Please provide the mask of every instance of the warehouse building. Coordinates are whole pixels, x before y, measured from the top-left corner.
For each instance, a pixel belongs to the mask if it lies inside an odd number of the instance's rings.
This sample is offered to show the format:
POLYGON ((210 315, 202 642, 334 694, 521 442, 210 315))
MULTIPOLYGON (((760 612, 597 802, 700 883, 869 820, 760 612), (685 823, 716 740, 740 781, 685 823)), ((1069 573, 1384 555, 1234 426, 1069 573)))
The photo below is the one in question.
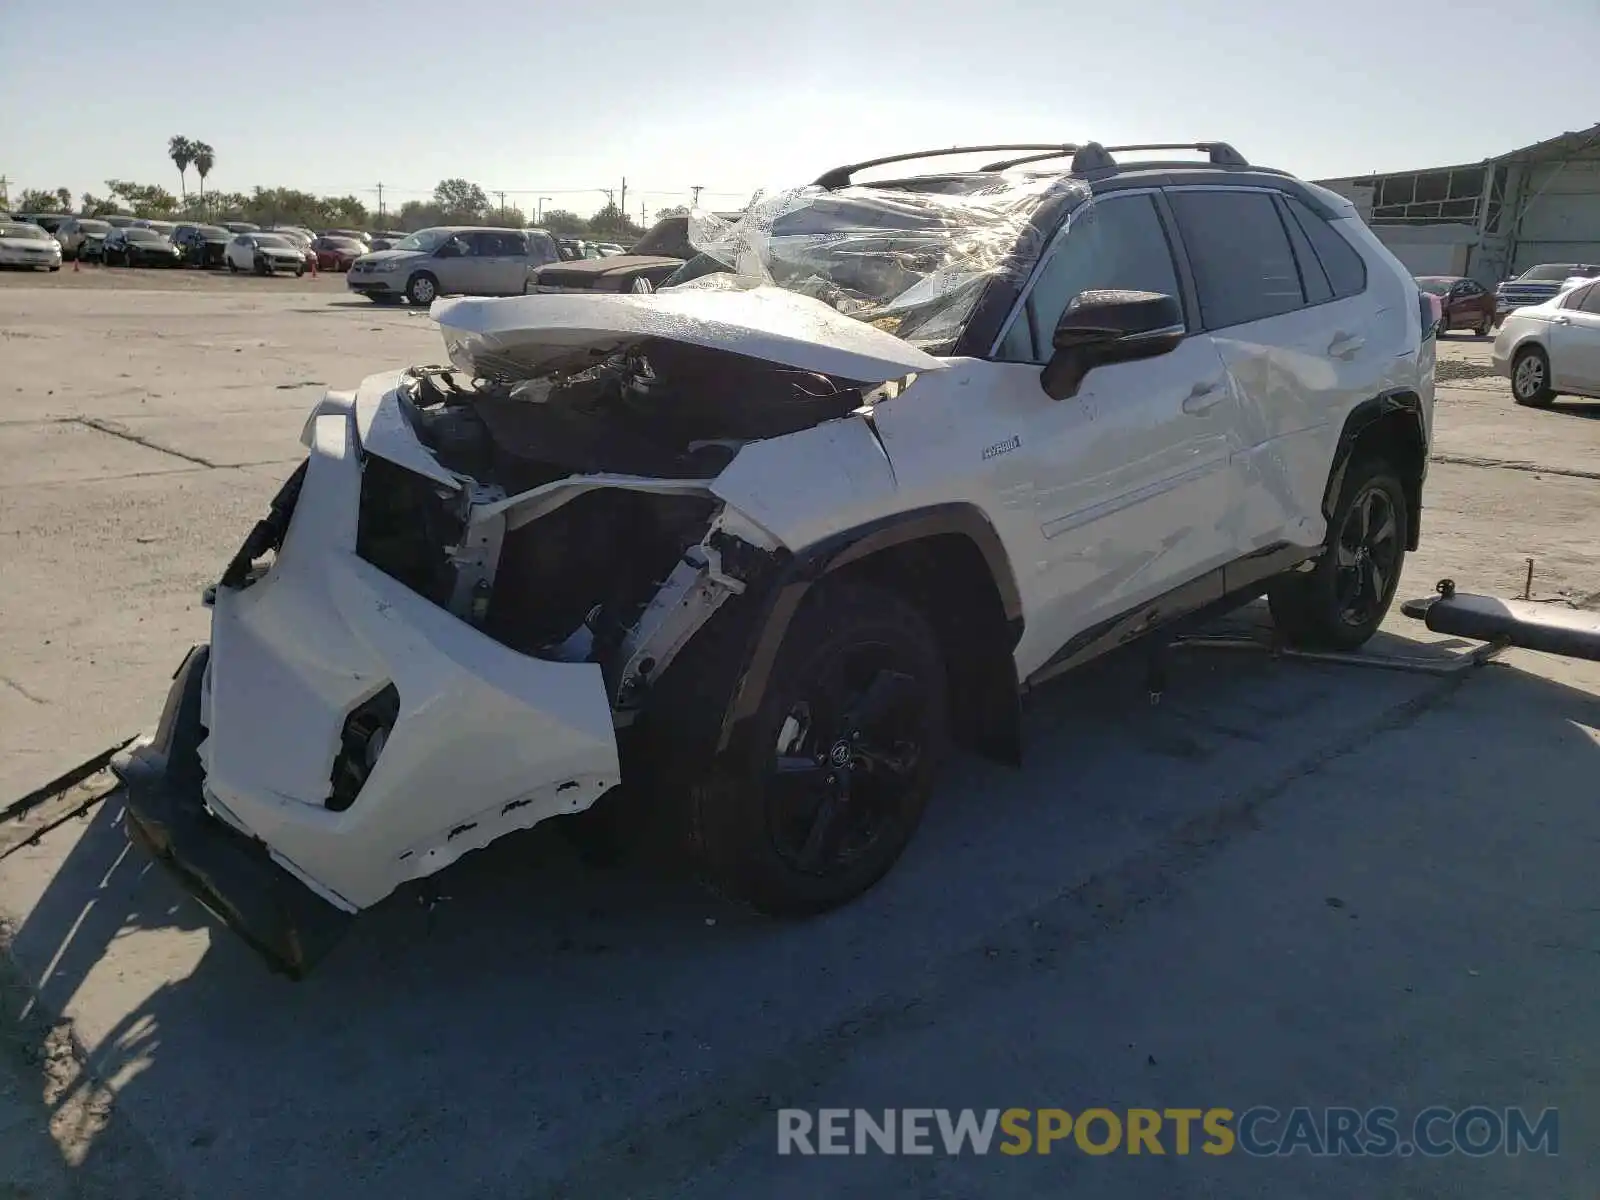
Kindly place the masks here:
POLYGON ((1466 275, 1488 286, 1543 262, 1600 262, 1600 128, 1599 124, 1476 163, 1405 172, 1317 181, 1351 199, 1378 236, 1414 274, 1466 275))

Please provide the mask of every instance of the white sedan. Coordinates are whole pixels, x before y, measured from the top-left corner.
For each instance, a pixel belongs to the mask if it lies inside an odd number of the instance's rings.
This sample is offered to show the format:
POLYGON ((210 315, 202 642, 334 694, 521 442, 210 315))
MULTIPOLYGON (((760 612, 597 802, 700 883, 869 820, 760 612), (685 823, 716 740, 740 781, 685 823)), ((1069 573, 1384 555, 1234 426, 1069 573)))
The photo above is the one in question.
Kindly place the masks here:
POLYGON ((300 276, 305 272, 304 251, 286 236, 272 233, 244 233, 233 238, 227 246, 226 261, 230 272, 247 271, 262 274, 273 274, 280 271, 300 276))
POLYGON ((1515 402, 1532 407, 1546 407, 1560 394, 1600 399, 1600 278, 1564 291, 1542 304, 1517 309, 1506 317, 1491 352, 1495 373, 1510 379, 1515 402))
POLYGON ((62 262, 61 247, 48 231, 34 224, 18 222, 0 222, 0 267, 46 268, 51 271, 59 271, 62 262))

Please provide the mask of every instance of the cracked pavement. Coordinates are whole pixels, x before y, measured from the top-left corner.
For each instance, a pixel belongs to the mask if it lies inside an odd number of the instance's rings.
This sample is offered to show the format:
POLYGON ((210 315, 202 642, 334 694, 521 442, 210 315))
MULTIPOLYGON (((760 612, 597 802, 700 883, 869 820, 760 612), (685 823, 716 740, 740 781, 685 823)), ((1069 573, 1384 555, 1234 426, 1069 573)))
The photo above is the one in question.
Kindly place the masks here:
MULTIPOLYGON (((730 909, 657 867, 584 868, 561 839, 539 829, 471 856, 441 877, 449 901, 430 912, 405 895, 373 911, 307 983, 285 983, 125 845, 111 807, 98 808, 0 861, 0 906, 13 951, 0 1002, 0 1196, 234 1197, 851 1196, 1512 1196, 1578 1194, 1600 1182, 1600 1083, 1592 1068, 1594 997, 1600 989, 1600 918, 1593 891, 1600 668, 1522 653, 1466 676, 1443 678, 1198 651, 1179 655, 1160 705, 1149 704, 1137 658, 1105 660, 1030 699, 1022 770, 957 759, 902 865, 857 905, 810 923, 766 923, 730 909), (1436 1160, 1191 1157, 778 1158, 774 1108, 1420 1105, 1560 1107, 1562 1155, 1436 1160)), ((320 381, 347 387, 370 371, 443 356, 427 318, 318 291, 183 281, 183 290, 0 287, 8 402, 0 421, 0 750, 0 805, 153 721, 182 650, 206 631, 198 599, 300 454, 295 439, 320 381)), ((1537 598, 1588 606, 1600 592, 1600 405, 1522 411, 1482 368, 1488 344, 1456 334, 1443 351, 1460 386, 1441 389, 1421 552, 1409 560, 1401 595, 1423 595, 1445 574, 1466 590, 1519 595, 1531 556, 1537 598)), ((1395 615, 1375 650, 1441 656, 1461 649, 1395 615)))

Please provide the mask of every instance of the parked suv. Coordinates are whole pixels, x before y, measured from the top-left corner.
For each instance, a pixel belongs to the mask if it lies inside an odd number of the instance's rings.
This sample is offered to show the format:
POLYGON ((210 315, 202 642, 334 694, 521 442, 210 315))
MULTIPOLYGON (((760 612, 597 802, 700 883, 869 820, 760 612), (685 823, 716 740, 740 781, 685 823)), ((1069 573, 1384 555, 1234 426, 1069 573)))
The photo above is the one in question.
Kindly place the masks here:
POLYGON ((131 832, 291 971, 303 971, 354 913, 507 833, 564 814, 671 835, 710 884, 766 913, 814 913, 853 899, 887 872, 912 837, 951 742, 1012 762, 1020 755, 1020 694, 1136 637, 1263 595, 1289 642, 1348 651, 1370 639, 1391 604, 1406 552, 1417 545, 1433 405, 1433 306, 1343 198, 1205 143, 1206 162, 1120 161, 1116 155, 1169 147, 984 146, 984 168, 857 184, 862 170, 956 152, 947 148, 839 168, 695 236, 707 271, 652 294, 559 294, 433 304, 452 367, 395 371, 323 397, 303 430, 309 453, 209 592, 213 636, 180 666, 155 738, 120 759, 131 832))
POLYGON ((512 295, 524 292, 531 272, 559 257, 554 238, 542 230, 459 227, 436 227, 419 231, 397 242, 392 248, 361 255, 351 264, 346 277, 348 289, 380 302, 405 300, 425 306, 444 294, 487 295, 512 295))
POLYGON ((1531 267, 1513 279, 1502 282, 1496 289, 1496 323, 1503 322, 1506 316, 1515 309, 1542 304, 1555 296, 1565 288, 1569 279, 1576 276, 1589 277, 1600 275, 1600 265, 1581 263, 1546 263, 1531 267))

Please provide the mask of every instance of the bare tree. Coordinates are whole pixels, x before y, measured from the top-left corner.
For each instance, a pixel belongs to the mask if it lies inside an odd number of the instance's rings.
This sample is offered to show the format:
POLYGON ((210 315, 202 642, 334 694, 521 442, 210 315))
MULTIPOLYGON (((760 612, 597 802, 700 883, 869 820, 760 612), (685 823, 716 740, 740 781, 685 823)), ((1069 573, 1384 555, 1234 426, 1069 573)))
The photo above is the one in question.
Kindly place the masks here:
POLYGON ((185 136, 175 135, 168 140, 168 156, 180 172, 181 194, 186 198, 186 171, 195 160, 196 145, 185 136))

